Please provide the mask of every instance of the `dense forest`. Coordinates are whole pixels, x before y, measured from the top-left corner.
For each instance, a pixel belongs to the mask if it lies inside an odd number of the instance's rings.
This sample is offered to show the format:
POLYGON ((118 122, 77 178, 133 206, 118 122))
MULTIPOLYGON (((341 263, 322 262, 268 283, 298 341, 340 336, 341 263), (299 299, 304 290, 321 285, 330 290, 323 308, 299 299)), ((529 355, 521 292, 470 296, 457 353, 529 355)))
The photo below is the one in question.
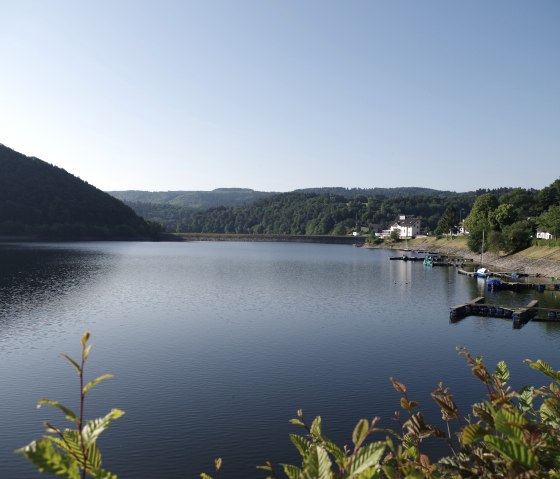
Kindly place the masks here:
POLYGON ((148 223, 120 201, 60 168, 56 167, 36 158, 26 156, 0 144, 0 235, 37 237, 48 239, 100 239, 148 237, 156 233, 157 227, 148 223))
MULTIPOLYGON (((557 239, 560 235, 560 178, 541 190, 517 188, 497 194, 493 192, 482 192, 477 197, 469 214, 465 219, 464 224, 469 233, 469 246, 472 251, 478 251, 482 248, 484 240, 486 248, 498 252, 514 252, 525 248, 530 245, 538 229, 548 233, 557 239)), ((453 220, 453 211, 447 211, 447 220, 445 213, 440 222, 441 229, 448 230, 453 220)))
POLYGON ((486 236, 486 249, 511 253, 530 245, 538 229, 549 232, 557 237, 560 235, 560 178, 541 190, 516 188, 481 189, 473 192, 459 193, 418 188, 367 189, 317 188, 278 194, 260 199, 246 205, 236 207, 222 206, 211 208, 185 208, 170 204, 155 204, 143 202, 132 202, 128 203, 139 215, 159 223, 169 232, 310 235, 344 235, 356 230, 366 234, 371 232, 371 224, 387 228, 399 214, 414 215, 422 218, 422 233, 441 235, 456 233, 462 221, 469 232, 469 245, 473 251, 480 251, 483 231, 486 236))
POLYGON ((206 233, 224 233, 322 235, 330 234, 345 235, 357 226, 366 228, 372 223, 385 225, 394 220, 397 215, 404 213, 422 217, 426 231, 433 231, 447 207, 451 205, 466 216, 476 197, 476 193, 449 193, 429 195, 408 195, 405 188, 399 196, 386 197, 382 195, 368 196, 360 194, 352 196, 309 192, 294 192, 277 194, 240 207, 229 207, 223 206, 206 209, 182 208, 168 204, 156 204, 137 202, 127 202, 139 215, 163 225, 167 231, 206 233))

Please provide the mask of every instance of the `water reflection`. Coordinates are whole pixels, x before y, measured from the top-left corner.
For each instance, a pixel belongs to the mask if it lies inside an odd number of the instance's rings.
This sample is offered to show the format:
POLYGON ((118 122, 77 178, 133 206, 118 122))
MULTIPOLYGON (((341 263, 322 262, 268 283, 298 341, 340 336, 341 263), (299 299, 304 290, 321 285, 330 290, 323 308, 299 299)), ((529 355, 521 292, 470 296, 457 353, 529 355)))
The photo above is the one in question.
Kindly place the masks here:
POLYGON ((37 246, 0 244, 0 339, 13 336, 7 329, 17 328, 32 329, 40 327, 34 319, 43 315, 36 314, 39 309, 52 307, 70 294, 75 294, 84 288, 90 287, 104 275, 106 275, 112 264, 100 251, 48 246, 43 247, 37 246))
MULTIPOLYGON (((71 353, 83 329, 91 329, 95 343, 93 365, 99 374, 110 372, 117 378, 96 391, 94 404, 102 414, 110 407, 124 408, 126 415, 105 438, 104 463, 122 477, 174 479, 199 475, 219 455, 225 457, 228 477, 254 477, 256 465, 269 458, 275 462, 296 462, 287 434, 296 432, 288 421, 301 406, 310 417, 320 413, 328 424, 330 437, 345 444, 358 418, 381 415, 384 427, 393 427, 392 416, 399 398, 387 379, 392 375, 406 383, 415 398, 428 405, 431 391, 442 379, 466 405, 480 398, 470 371, 454 350, 460 344, 485 357, 490 368, 501 358, 507 361, 517 385, 534 382, 522 360, 528 357, 554 362, 558 349, 557 325, 531 322, 521 330, 512 330, 510 320, 470 317, 449 325, 449 307, 481 295, 478 282, 446 267, 425 268, 421 263, 389 261, 390 252, 332 245, 253 243, 101 243, 12 247, 0 246, 0 379, 0 477, 34 478, 37 474, 11 452, 42 432, 43 409, 35 410, 35 400, 44 396, 67 402, 60 392, 74 391, 75 374, 57 359, 60 351, 71 353)), ((483 292, 489 302, 526 304, 534 295, 545 304, 556 301, 558 293, 483 292)))

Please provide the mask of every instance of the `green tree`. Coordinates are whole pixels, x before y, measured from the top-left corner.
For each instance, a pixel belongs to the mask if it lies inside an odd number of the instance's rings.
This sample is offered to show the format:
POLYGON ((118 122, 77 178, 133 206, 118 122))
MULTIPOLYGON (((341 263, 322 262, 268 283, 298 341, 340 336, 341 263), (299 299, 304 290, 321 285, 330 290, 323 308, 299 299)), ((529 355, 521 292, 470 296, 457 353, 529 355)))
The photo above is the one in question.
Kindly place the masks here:
POLYGON ((392 242, 396 242, 400 241, 400 229, 397 228, 397 229, 392 230, 389 236, 389 238, 392 242))
POLYGON ((557 238, 560 237, 560 206, 551 206, 548 210, 539 217, 537 221, 538 225, 544 230, 552 234, 557 238))
POLYGON ((498 206, 498 200, 494 194, 490 193, 486 193, 477 197, 469 214, 464 222, 466 228, 469 232, 489 226, 490 222, 490 217, 493 212, 498 206))
POLYGON ((489 221, 495 228, 500 230, 507 226, 512 224, 518 219, 518 215, 516 213, 515 208, 512 204, 506 203, 502 203, 493 211, 489 215, 489 221))
POLYGON ((509 204, 513 206, 517 220, 523 220, 530 216, 535 214, 536 200, 536 190, 529 190, 521 188, 516 188, 501 195, 499 199, 500 204, 509 204))
POLYGON ((533 227, 531 223, 527 221, 519 221, 504 227, 502 231, 503 241, 503 250, 508 253, 512 253, 526 248, 530 246, 533 233, 533 227))
POLYGON ((475 252, 479 252, 482 250, 484 231, 487 235, 492 229, 492 216, 498 205, 497 197, 491 193, 486 193, 477 197, 469 214, 464 222, 466 228, 469 232, 469 237, 467 243, 471 251, 475 252))
POLYGON ((457 227, 458 217, 456 208, 452 205, 448 206, 438 222, 436 230, 436 234, 447 234, 452 235, 457 232, 457 227))
MULTIPOLYGON (((472 252, 479 253, 482 251, 483 245, 483 240, 486 244, 486 235, 491 230, 488 223, 481 222, 476 224, 473 228, 469 230, 469 235, 467 241, 467 245, 472 252)), ((484 245, 484 249, 487 250, 488 249, 487 245, 484 245)))

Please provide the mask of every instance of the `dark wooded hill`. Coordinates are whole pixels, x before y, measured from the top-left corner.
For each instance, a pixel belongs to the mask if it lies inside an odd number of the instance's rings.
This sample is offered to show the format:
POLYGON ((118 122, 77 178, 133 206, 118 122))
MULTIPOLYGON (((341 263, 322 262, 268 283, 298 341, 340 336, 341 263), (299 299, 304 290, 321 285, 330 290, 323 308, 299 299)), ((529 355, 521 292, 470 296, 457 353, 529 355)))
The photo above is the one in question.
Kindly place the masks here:
POLYGON ((34 157, 29 157, 0 144, 0 235, 52 239, 107 239, 149 237, 151 227, 130 208, 118 200, 64 170, 34 157))

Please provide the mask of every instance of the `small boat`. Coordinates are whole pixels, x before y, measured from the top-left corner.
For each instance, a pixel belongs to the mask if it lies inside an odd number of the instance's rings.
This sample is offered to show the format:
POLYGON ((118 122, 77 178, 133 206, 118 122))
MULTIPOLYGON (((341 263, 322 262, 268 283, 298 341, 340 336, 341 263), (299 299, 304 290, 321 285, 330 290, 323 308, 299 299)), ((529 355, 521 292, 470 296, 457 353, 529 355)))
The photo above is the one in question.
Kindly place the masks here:
POLYGON ((429 254, 425 256, 423 260, 423 264, 427 266, 434 266, 434 265, 442 262, 443 261, 443 257, 437 254, 429 254))
POLYGON ((491 275, 491 273, 489 269, 482 267, 481 267, 476 270, 475 276, 481 278, 486 278, 491 275))

